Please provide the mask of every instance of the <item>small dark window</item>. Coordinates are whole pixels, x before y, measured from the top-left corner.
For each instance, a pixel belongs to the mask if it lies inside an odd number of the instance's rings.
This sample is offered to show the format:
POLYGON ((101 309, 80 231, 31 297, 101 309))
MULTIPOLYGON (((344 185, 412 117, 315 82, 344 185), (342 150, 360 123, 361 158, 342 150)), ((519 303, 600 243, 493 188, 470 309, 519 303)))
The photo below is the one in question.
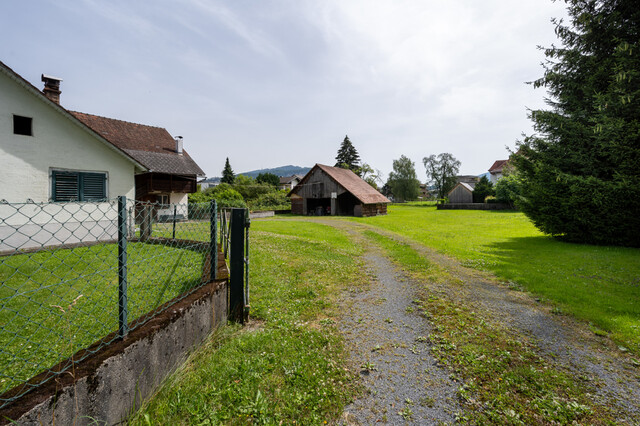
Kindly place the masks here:
POLYGON ((31 136, 33 135, 32 130, 32 117, 26 117, 17 115, 13 115, 13 122, 14 134, 31 136))

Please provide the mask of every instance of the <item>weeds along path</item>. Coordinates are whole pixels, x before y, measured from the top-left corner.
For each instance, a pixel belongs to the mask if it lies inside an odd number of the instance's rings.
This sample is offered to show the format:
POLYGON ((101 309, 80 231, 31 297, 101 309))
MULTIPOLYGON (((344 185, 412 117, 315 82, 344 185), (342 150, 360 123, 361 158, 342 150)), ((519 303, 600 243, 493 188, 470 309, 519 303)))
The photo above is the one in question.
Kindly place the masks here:
POLYGON ((436 282, 418 283, 433 292, 446 295, 448 299, 477 313, 489 323, 502 327, 519 339, 531 344, 548 365, 566 374, 588 392, 585 397, 609 414, 606 416, 622 424, 640 424, 640 367, 632 356, 605 337, 598 336, 584 323, 554 311, 553 307, 516 288, 511 288, 490 274, 462 266, 460 262, 397 234, 368 225, 340 220, 315 219, 343 230, 361 241, 367 249, 367 260, 379 282, 369 293, 355 296, 353 317, 345 322, 345 332, 349 340, 354 342, 361 365, 367 362, 374 364, 380 371, 372 371, 364 378, 372 394, 348 407, 359 421, 365 414, 364 423, 369 423, 383 406, 387 408, 387 416, 394 415, 406 408, 412 410, 415 419, 420 415, 436 415, 434 411, 422 410, 420 398, 404 395, 418 395, 405 386, 418 386, 420 378, 423 388, 428 382, 436 386, 434 396, 428 396, 421 402, 441 408, 438 419, 446 421, 456 409, 453 389, 457 387, 441 369, 422 367, 427 364, 433 367, 433 362, 416 340, 422 333, 429 334, 427 321, 409 313, 412 295, 416 290, 360 233, 369 230, 410 246, 430 262, 438 265, 447 272, 449 278, 436 282), (410 364, 408 358, 418 347, 420 351, 418 358, 422 363, 410 364), (407 361, 404 365, 391 362, 393 358, 407 361), (379 388, 381 380, 390 383, 387 387, 379 388), (412 401, 409 405, 404 401, 407 397, 412 401), (393 379, 394 374, 403 380, 393 379), (379 392, 389 392, 381 397, 379 392))

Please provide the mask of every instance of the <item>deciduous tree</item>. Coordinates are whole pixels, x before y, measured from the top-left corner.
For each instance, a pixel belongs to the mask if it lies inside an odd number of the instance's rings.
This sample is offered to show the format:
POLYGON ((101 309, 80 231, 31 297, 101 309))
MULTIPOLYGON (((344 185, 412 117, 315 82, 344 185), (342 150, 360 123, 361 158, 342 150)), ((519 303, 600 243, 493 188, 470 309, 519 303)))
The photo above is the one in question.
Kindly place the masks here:
POLYGON ((276 175, 272 173, 260 173, 256 178, 256 182, 261 183, 266 183, 277 187, 280 183, 280 178, 276 175))
POLYGON ((428 183, 434 186, 436 190, 438 199, 443 199, 456 184, 456 178, 461 162, 455 159, 451 153, 442 153, 437 156, 433 155, 423 158, 423 162, 426 172, 428 183))
POLYGON ((393 160, 393 171, 390 172, 387 184, 389 186, 394 197, 398 201, 407 201, 414 200, 418 197, 420 188, 419 187, 420 183, 417 178, 415 170, 415 164, 407 157, 403 155, 397 160, 393 160))

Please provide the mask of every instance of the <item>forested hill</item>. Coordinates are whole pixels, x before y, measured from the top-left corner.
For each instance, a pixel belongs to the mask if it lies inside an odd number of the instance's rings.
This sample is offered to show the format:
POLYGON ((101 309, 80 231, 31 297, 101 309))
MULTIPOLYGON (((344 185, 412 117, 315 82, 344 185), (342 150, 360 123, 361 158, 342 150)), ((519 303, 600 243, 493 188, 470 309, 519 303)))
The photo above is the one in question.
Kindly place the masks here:
POLYGON ((290 165, 273 168, 263 169, 245 172, 239 173, 239 174, 247 176, 254 178, 258 176, 258 174, 263 173, 270 173, 274 174, 278 176, 287 176, 298 175, 303 176, 312 168, 308 167, 302 167, 290 165))

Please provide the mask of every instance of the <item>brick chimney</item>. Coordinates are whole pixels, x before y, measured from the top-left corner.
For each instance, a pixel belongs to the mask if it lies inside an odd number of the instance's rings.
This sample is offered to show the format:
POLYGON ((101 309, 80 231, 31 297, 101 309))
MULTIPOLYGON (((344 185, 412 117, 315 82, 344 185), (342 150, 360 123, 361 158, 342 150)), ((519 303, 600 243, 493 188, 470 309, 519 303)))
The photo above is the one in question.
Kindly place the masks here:
POLYGON ((60 105, 60 93, 61 95, 60 86, 61 78, 59 78, 43 74, 42 73, 41 79, 45 84, 43 91, 44 95, 54 102, 60 105))

